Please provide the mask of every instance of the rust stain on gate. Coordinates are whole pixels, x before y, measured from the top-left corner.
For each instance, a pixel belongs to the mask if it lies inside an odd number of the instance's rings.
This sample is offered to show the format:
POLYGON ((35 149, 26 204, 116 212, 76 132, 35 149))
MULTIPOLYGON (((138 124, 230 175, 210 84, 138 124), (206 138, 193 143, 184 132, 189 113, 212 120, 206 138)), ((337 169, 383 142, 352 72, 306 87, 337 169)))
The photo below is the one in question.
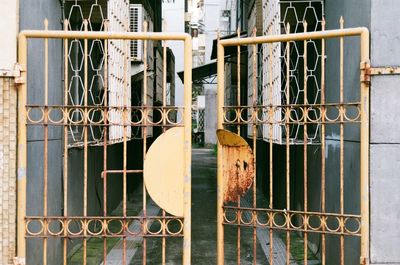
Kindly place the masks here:
MULTIPOLYGON (((174 33, 132 32, 128 33, 110 32, 89 32, 87 20, 84 31, 69 31, 67 20, 64 31, 47 30, 47 22, 45 30, 26 30, 19 33, 19 63, 23 70, 19 81, 18 118, 18 191, 17 264, 30 263, 25 259, 26 251, 26 241, 40 239, 43 247, 42 264, 47 264, 47 253, 54 251, 54 246, 48 243, 49 238, 58 238, 62 240, 62 250, 63 264, 67 264, 69 239, 78 238, 83 241, 83 264, 87 263, 88 245, 91 238, 99 238, 104 241, 103 254, 103 263, 107 263, 107 240, 118 238, 123 241, 122 263, 126 264, 127 246, 127 239, 135 237, 143 238, 143 264, 146 264, 146 240, 157 237, 162 239, 162 254, 160 263, 165 264, 167 259, 166 246, 169 238, 178 237, 182 238, 183 264, 188 265, 191 261, 191 98, 191 71, 184 71, 184 107, 167 106, 166 101, 166 62, 167 52, 165 44, 163 50, 163 101, 160 107, 151 106, 146 102, 148 69, 147 64, 147 42, 154 41, 179 41, 184 43, 184 69, 192 69, 191 36, 183 33, 174 33), (180 166, 183 173, 180 194, 184 201, 178 201, 181 216, 168 215, 163 209, 161 216, 148 216, 146 203, 147 197, 146 187, 143 183, 143 216, 130 216, 127 211, 128 204, 127 195, 127 174, 143 174, 143 170, 128 169, 127 142, 131 139, 130 127, 143 128, 143 159, 145 159, 147 150, 146 139, 146 130, 157 126, 162 127, 162 133, 173 127, 181 127, 183 137, 174 137, 173 141, 181 141, 178 146, 182 147, 182 157, 176 163, 180 166), (127 58, 129 41, 140 40, 144 42, 144 52, 143 105, 135 107, 126 104, 126 94, 123 99, 125 103, 120 106, 110 105, 107 99, 109 90, 107 78, 111 66, 108 61, 110 55, 107 48, 110 41, 121 41, 122 46, 121 54, 127 58), (26 197, 27 179, 32 172, 27 172, 27 159, 28 155, 27 148, 27 127, 42 128, 44 133, 43 161, 35 161, 43 164, 43 214, 38 216, 27 216, 26 211, 26 197), (79 127, 78 130, 82 131, 83 139, 80 146, 83 151, 83 173, 82 216, 69 216, 68 206, 68 181, 69 131, 71 126, 79 127), (60 217, 48 215, 48 208, 52 201, 49 195, 48 178, 49 157, 53 155, 49 153, 49 130, 52 127, 62 128, 63 136, 63 213, 60 217), (94 144, 103 149, 103 167, 101 175, 103 183, 103 215, 91 217, 88 213, 88 176, 89 146, 93 145, 89 138, 90 126, 98 126, 104 129, 103 139, 94 144), (102 106, 90 104, 88 72, 89 64, 89 41, 103 42, 105 57, 104 66, 105 102, 102 106), (34 69, 26 69, 28 64, 28 40, 39 39, 43 41, 44 56, 43 60, 44 74, 44 94, 39 103, 31 104, 27 97, 30 85, 27 81, 27 72, 35 73, 34 69), (63 105, 49 105, 49 75, 49 40, 59 41, 63 43, 64 69, 63 105), (78 105, 71 103, 68 93, 68 54, 73 41, 81 48, 83 60, 83 84, 83 101, 78 105), (112 216, 107 210, 107 188, 114 174, 119 174, 123 177, 122 216, 112 216), (120 141, 123 147, 122 169, 107 169, 107 148, 112 142, 111 131, 119 128, 122 133, 120 141), (157 231, 149 230, 152 222, 158 223, 161 228, 157 231), (132 224, 138 224, 141 231, 131 231, 132 224), (140 114, 138 120, 130 119, 133 112, 140 114), (157 112, 162 117, 156 121, 153 114, 157 112), (181 119, 176 121, 175 113, 181 113, 181 119), (116 232, 111 227, 117 223, 119 228, 116 232), (178 225, 177 230, 171 229, 170 225, 178 225), (95 112, 101 118, 92 118, 95 112), (121 118, 115 120, 115 115, 121 118)), ((125 70, 121 81, 125 89, 130 82, 125 70)), ((118 66, 126 70, 128 66, 125 59, 124 65, 118 66)))
POLYGON ((218 255, 218 265, 225 263, 225 245, 224 232, 230 226, 237 226, 237 264, 241 263, 242 254, 241 242, 252 240, 253 244, 252 259, 252 264, 257 264, 257 235, 262 229, 269 234, 268 257, 269 264, 275 264, 273 257, 277 251, 275 232, 282 234, 286 242, 285 263, 291 264, 292 239, 299 234, 303 237, 303 261, 306 265, 311 254, 309 250, 310 235, 320 235, 321 241, 320 262, 327 265, 327 236, 335 236, 339 238, 337 248, 341 265, 345 263, 345 238, 360 238, 360 264, 369 264, 369 81, 364 77, 368 70, 365 66, 369 64, 369 33, 367 28, 355 28, 343 29, 343 19, 339 30, 325 30, 323 21, 322 31, 307 32, 307 24, 304 22, 304 33, 290 33, 290 25, 285 26, 288 34, 241 38, 238 31, 238 38, 218 40, 218 110, 218 134, 228 129, 240 135, 246 135, 243 129, 247 126, 254 160, 254 169, 247 172, 247 177, 252 178, 253 187, 248 197, 252 197, 252 204, 244 206, 240 199, 248 188, 247 183, 244 189, 235 178, 234 160, 240 156, 239 152, 248 152, 237 147, 233 152, 227 152, 227 143, 219 136, 218 153, 217 247, 218 255), (290 100, 291 94, 291 69, 290 58, 292 42, 299 42, 306 47, 311 42, 317 41, 321 46, 321 69, 319 79, 321 84, 319 102, 309 102, 307 95, 308 61, 307 47, 301 56, 304 61, 303 80, 304 99, 299 103, 292 104, 290 100), (358 202, 347 202, 361 207, 359 213, 345 213, 344 180, 344 125, 356 124, 360 129, 359 157, 359 184, 360 194, 358 202), (272 58, 275 43, 282 44, 282 79, 286 82, 282 89, 285 100, 277 104, 272 100, 273 90, 273 67, 271 58, 267 67, 269 91, 263 91, 268 95, 267 104, 258 103, 256 87, 257 81, 256 73, 257 67, 257 45, 265 45, 264 51, 272 58), (335 180, 338 184, 339 210, 336 212, 327 210, 326 202, 327 194, 327 162, 329 158, 325 157, 327 150, 327 128, 331 125, 337 125, 340 131, 339 136, 340 157, 338 165, 339 177, 335 180), (344 40, 349 37, 358 37, 360 45, 360 81, 359 100, 346 103, 344 95, 344 40), (308 182, 309 166, 307 159, 309 153, 308 126, 320 126, 320 155, 319 168, 321 207, 320 211, 310 211, 308 199, 310 186, 308 182), (291 176, 296 173, 291 171, 291 147, 294 143, 290 137, 290 131, 295 125, 303 128, 304 142, 301 141, 304 157, 301 173, 304 177, 302 185, 304 196, 300 210, 292 209, 291 176), (258 206, 256 175, 256 166, 260 159, 256 154, 258 126, 266 126, 269 160, 267 164, 267 196, 262 198, 267 206, 258 206), (339 40, 339 58, 337 88, 335 103, 328 102, 326 97, 325 72, 325 42, 330 39, 339 40), (225 84, 225 63, 224 48, 230 46, 237 47, 237 90, 231 90, 230 99, 236 95, 236 104, 226 104, 225 96, 230 90, 225 84), (248 104, 241 104, 240 56, 243 45, 254 51, 249 60, 249 69, 253 69, 253 76, 249 83, 253 85, 253 92, 248 104), (279 182, 284 184, 283 197, 285 208, 277 208, 273 199, 277 196, 274 185, 274 172, 278 158, 284 166, 285 172, 279 182), (276 158, 274 151, 274 130, 278 125, 284 132, 281 143, 286 154, 276 158), (245 238, 242 233, 246 229, 252 231, 252 238, 245 238))
POLYGON ((254 156, 250 147, 244 139, 238 135, 226 130, 218 130, 217 133, 218 140, 222 147, 223 157, 223 179, 224 184, 223 199, 224 203, 233 202, 238 202, 243 195, 249 190, 253 182, 254 176, 254 156))

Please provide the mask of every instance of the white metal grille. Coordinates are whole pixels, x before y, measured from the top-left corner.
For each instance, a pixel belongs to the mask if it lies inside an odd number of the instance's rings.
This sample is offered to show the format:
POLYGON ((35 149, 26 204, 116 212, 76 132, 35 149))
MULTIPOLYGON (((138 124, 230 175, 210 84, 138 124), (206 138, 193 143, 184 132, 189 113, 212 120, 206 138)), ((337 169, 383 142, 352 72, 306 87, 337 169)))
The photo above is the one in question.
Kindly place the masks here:
MULTIPOLYGON (((304 63, 303 52, 305 47, 303 42, 290 42, 290 64, 289 78, 287 74, 285 54, 286 46, 280 43, 264 44, 262 48, 262 90, 266 95, 263 99, 263 105, 273 105, 278 106, 288 104, 302 104, 304 96, 304 88, 300 80, 304 73, 303 67, 304 63), (288 78, 290 83, 290 102, 287 102, 285 94, 286 84, 288 78)), ((323 1, 319 0, 295 1, 263 0, 263 35, 278 35, 287 32, 286 25, 290 24, 290 33, 304 32, 303 21, 307 22, 308 26, 307 32, 320 30, 322 21, 324 16, 324 8, 323 1)), ((317 74, 321 61, 321 49, 316 42, 311 40, 307 42, 307 50, 314 55, 308 57, 306 79, 311 88, 308 94, 307 98, 310 104, 316 104, 319 102, 320 90, 320 80, 317 74)), ((268 141, 272 138, 273 143, 283 144, 286 138, 284 126, 279 124, 273 124, 272 137, 270 137, 270 126, 266 123, 263 127, 263 139, 268 141)), ((304 143, 299 124, 290 128, 289 137, 292 144, 304 143)), ((316 126, 308 128, 308 143, 319 142, 319 125, 316 126)), ((282 112, 281 108, 276 108, 274 115, 274 120, 280 120, 282 116, 282 112)))
MULTIPOLYGON (((88 104, 101 107, 104 103, 104 89, 105 85, 104 80, 104 40, 89 40, 88 57, 88 72, 86 73, 88 77, 88 104)), ((78 107, 83 105, 85 93, 83 78, 85 74, 84 63, 84 52, 82 40, 75 39, 70 41, 68 52, 68 59, 70 77, 68 79, 68 100, 65 104, 78 107)), ((103 14, 103 7, 96 1, 90 5, 89 12, 84 13, 81 5, 76 2, 70 7, 69 12, 65 15, 70 23, 67 30, 84 30, 84 20, 87 20, 87 26, 89 31, 100 31, 104 30, 104 24, 105 18, 103 14)), ((89 126, 89 144, 95 144, 101 141, 103 137, 104 127, 93 124, 102 118, 98 111, 94 111, 89 114, 89 119, 95 122, 89 126)), ((79 146, 83 144, 83 131, 82 127, 71 124, 69 127, 70 137, 69 146, 79 146)), ((83 114, 80 110, 74 110, 71 117, 76 121, 82 120, 83 114)))
MULTIPOLYGON (((85 73, 88 77, 88 104, 101 107, 107 104, 109 107, 110 123, 122 124, 123 118, 123 114, 120 110, 116 111, 116 107, 131 106, 130 83, 130 66, 128 65, 129 53, 128 43, 121 40, 111 40, 108 44, 108 57, 106 58, 105 51, 105 41, 100 39, 89 40, 88 57, 88 64, 89 68, 86 74, 83 66, 84 60, 83 40, 74 39, 69 44, 68 55, 69 71, 71 74, 68 80, 68 102, 64 102, 73 106, 82 106, 84 101, 85 89, 83 80, 85 73), (105 71, 104 66, 106 59, 108 64, 108 71, 107 75, 108 83, 108 102, 105 102, 105 71)), ((128 27, 129 19, 129 14, 128 10, 129 4, 129 0, 109 0, 106 7, 100 5, 98 1, 94 1, 90 6, 89 12, 85 11, 81 3, 75 2, 70 8, 66 16, 70 22, 69 26, 69 30, 84 30, 84 21, 87 20, 89 31, 104 31, 106 19, 102 11, 107 9, 108 25, 108 30, 116 32, 125 32, 129 31, 128 27)), ((90 120, 94 122, 89 126, 89 144, 95 145, 102 142, 104 135, 104 126, 101 125, 101 115, 100 111, 94 111, 89 114, 90 120)), ((70 137, 70 141, 69 146, 79 146, 83 144, 83 131, 81 126, 69 125, 70 137)), ((109 134, 110 143, 122 141, 123 131, 123 126, 110 125, 109 134)), ((76 110, 72 115, 74 120, 82 120, 84 114, 80 111, 76 110)), ((131 128, 129 126, 127 130, 129 138, 131 128)), ((128 114, 128 120, 130 120, 130 114, 128 114)))

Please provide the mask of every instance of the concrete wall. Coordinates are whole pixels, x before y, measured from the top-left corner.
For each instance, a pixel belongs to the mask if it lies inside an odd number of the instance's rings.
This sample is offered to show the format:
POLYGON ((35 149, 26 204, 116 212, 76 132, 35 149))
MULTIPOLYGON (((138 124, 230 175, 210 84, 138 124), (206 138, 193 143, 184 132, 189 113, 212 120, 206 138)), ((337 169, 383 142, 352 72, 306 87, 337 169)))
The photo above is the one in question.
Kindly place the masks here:
MULTIPOLYGON (((185 14, 184 0, 177 0, 173 3, 169 3, 165 2, 162 6, 162 15, 164 23, 164 27, 163 31, 170 32, 185 32, 184 12, 185 14)), ((172 42, 168 42, 168 47, 172 50, 175 57, 175 73, 183 71, 184 67, 183 56, 184 51, 184 47, 183 42, 174 42, 170 41, 172 42)), ((180 79, 177 74, 175 74, 175 106, 183 106, 184 104, 183 83, 180 79)), ((172 105, 174 102, 171 102, 172 105)))
MULTIPOLYGON (((0 71, 5 70, 5 71, 13 69, 13 67, 16 62, 17 52, 16 53, 17 46, 18 18, 18 1, 0 1, 0 15, 1 19, 0 24, 0 32, 2 32, 2 40, 0 44, 1 51, 0 56, 0 71)), ((3 75, 3 73, 0 74, 3 75)))
MULTIPOLYGON (((321 154, 320 146, 310 146, 308 153, 309 181, 308 198, 310 211, 320 211, 321 155, 325 155, 326 163, 326 212, 340 212, 339 172, 340 168, 340 129, 338 125, 326 125, 326 154, 321 154)), ((360 138, 359 125, 345 124, 344 129, 344 206, 345 213, 360 214, 360 190, 359 186, 360 150, 359 142, 360 138)), ((364 1, 350 0, 326 0, 325 5, 326 21, 327 29, 339 29, 339 20, 342 15, 345 22, 345 27, 356 27, 363 26, 370 27, 370 0, 364 1)), ((344 102, 350 102, 359 101, 360 95, 359 69, 360 59, 360 45, 359 38, 346 38, 344 49, 344 102)), ((326 45, 326 98, 328 103, 339 103, 339 84, 340 76, 339 67, 340 63, 339 50, 339 40, 327 40, 326 45)), ((345 264, 359 264, 360 239, 354 237, 345 237, 345 264)), ((327 251, 326 255, 327 264, 340 264, 340 242, 338 236, 326 236, 327 251)), ((321 239, 320 235, 311 235, 310 249, 317 250, 321 239)), ((299 197, 296 207, 300 209, 302 192, 298 191, 299 197)))
POLYGON ((217 141, 216 136, 217 120, 216 109, 215 107, 217 103, 216 100, 216 90, 214 89, 205 89, 205 103, 206 101, 205 115, 204 142, 210 144, 216 144, 217 141))
MULTIPOLYGON (((43 215, 43 128, 39 126, 34 127, 28 127, 28 139, 27 150, 28 154, 27 169, 27 215, 43 215)), ((62 179, 62 138, 60 128, 49 127, 49 154, 48 181, 49 189, 48 200, 49 204, 48 215, 61 215, 62 211, 62 187, 61 183, 62 179)), ((61 29, 61 9, 59 1, 39 0, 41 1, 22 0, 20 3, 20 30, 27 29, 44 29, 43 21, 46 17, 49 21, 49 29, 61 29)), ((43 40, 35 40, 29 42, 28 49, 28 64, 27 68, 28 78, 28 104, 44 104, 44 92, 43 88, 44 80, 44 57, 43 40)), ((62 71, 61 42, 51 41, 49 45, 49 104, 62 104, 62 71)), ((28 264, 41 264, 42 251, 41 240, 27 240, 27 251, 26 255, 28 264)), ((54 250, 48 252, 48 262, 55 265, 61 258, 61 249, 60 240, 51 239, 48 243, 54 250)))
MULTIPOLYGON (((399 176, 400 168, 400 140, 398 116, 398 101, 400 97, 399 85, 400 81, 400 76, 377 76, 372 78, 371 89, 371 125, 370 166, 370 187, 371 193, 370 202, 371 220, 371 236, 371 264, 400 264, 400 254, 399 250, 400 242, 400 198, 399 194, 400 180, 399 176)), ((397 26, 400 22, 399 14, 400 10, 400 3, 395 0, 371 0, 371 63, 372 67, 395 66, 400 66, 400 32, 397 26)))

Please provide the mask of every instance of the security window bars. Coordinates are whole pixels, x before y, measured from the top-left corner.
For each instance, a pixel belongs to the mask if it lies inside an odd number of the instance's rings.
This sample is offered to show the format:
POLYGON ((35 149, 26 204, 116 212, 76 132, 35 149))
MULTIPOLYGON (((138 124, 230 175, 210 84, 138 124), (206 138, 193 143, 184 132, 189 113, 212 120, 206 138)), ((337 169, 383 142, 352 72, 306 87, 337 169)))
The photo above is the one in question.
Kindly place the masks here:
MULTIPOLYGON (((71 110, 70 116, 73 121, 69 127, 70 137, 69 146, 82 146, 84 133, 81 126, 74 125, 83 120, 84 113, 80 108, 83 104, 85 94, 84 87, 86 77, 89 85, 88 94, 89 92, 88 104, 99 107, 88 114, 92 123, 89 127, 89 144, 94 145, 101 144, 104 134, 104 128, 102 124, 103 117, 99 108, 108 105, 111 124, 117 124, 123 120, 123 113, 116 109, 125 105, 131 106, 130 69, 127 64, 130 56, 129 49, 123 40, 104 40, 96 39, 88 41, 89 58, 88 73, 84 78, 84 49, 82 40, 76 39, 69 41, 68 60, 69 67, 68 86, 68 100, 64 104, 79 108, 71 110), (106 86, 108 90, 108 96, 104 93, 106 86), (108 57, 104 56, 107 48, 108 57), (107 68, 105 65, 107 59, 107 68)), ((129 0, 111 0, 106 3, 97 1, 90 3, 84 3, 76 1, 72 4, 66 14, 69 23, 66 30, 83 31, 99 31, 128 32, 127 23, 129 19, 129 0)), ((111 125, 109 131, 109 143, 122 142, 123 127, 111 125)), ((127 134, 132 134, 129 126, 127 134)))
MULTIPOLYGON (((267 95, 263 99, 263 105, 272 105, 277 107, 273 109, 276 120, 284 115, 282 106, 286 105, 309 104, 316 104, 320 103, 320 90, 321 84, 320 75, 322 58, 321 53, 321 45, 319 40, 309 40, 305 42, 293 41, 287 44, 278 43, 262 44, 262 87, 261 91, 267 95), (284 93, 287 86, 286 82, 289 82, 290 93, 284 93), (307 54, 308 59, 306 64, 304 58, 304 54, 307 54), (289 48, 289 56, 285 56, 285 51, 289 48), (289 73, 289 79, 281 78, 289 73), (304 86, 307 86, 307 95, 304 96, 305 91, 304 86), (288 58, 290 63, 286 64, 288 58), (273 46, 271 50, 269 46, 273 46)), ((264 35, 275 35, 291 33, 311 32, 321 30, 324 17, 324 2, 319 0, 295 1, 263 0, 264 25, 263 30, 264 35)), ((300 124, 291 126, 289 132, 290 144, 303 144, 303 131, 300 124)), ((273 142, 279 144, 284 144, 286 136, 286 131, 282 125, 277 124, 273 125, 272 136, 273 142)), ((307 128, 307 143, 318 143, 320 140, 320 123, 307 128)), ((269 133, 270 133, 269 124, 264 124, 262 136, 268 142, 270 138, 269 133)), ((302 114, 295 111, 291 114, 296 120, 302 114)), ((264 117, 269 113, 263 113, 264 117)))

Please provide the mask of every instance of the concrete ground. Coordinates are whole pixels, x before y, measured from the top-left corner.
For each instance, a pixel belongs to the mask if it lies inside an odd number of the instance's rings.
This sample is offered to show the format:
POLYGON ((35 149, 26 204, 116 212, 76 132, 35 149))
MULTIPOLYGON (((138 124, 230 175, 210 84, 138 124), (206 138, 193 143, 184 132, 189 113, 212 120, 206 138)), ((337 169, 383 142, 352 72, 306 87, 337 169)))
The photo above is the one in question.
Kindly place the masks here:
MULTIPOLYGON (((192 265, 216 264, 216 213, 217 161, 215 151, 211 149, 193 149, 192 156, 192 265)), ((237 226, 225 226, 225 265, 237 264, 237 226)), ((241 265, 247 265, 253 264, 253 227, 242 227, 241 232, 241 265)), ((182 250, 183 238, 171 238, 166 239, 166 265, 182 264, 182 250)), ((268 229, 257 228, 257 252, 256 259, 258 264, 269 264, 269 246, 268 229)), ((127 238, 127 264, 143 264, 143 238, 127 238)), ((147 238, 146 242, 147 248, 147 264, 161 264, 161 238, 147 238)), ((274 264, 286 264, 285 256, 285 245, 279 232, 274 232, 274 264)), ((122 241, 114 243, 108 247, 107 264, 113 265, 122 264, 122 241)), ((142 215, 141 202, 141 187, 135 193, 135 198, 131 197, 128 207, 129 215, 142 215)), ((99 248, 95 247, 88 255, 92 256, 90 264, 101 264, 102 252, 102 244, 98 244, 99 248)), ((147 211, 151 216, 161 215, 161 209, 148 198, 147 211)), ((69 264, 80 264, 82 251, 77 251, 70 260, 69 264)), ((242 205, 250 207, 251 195, 251 189, 242 200, 242 205)), ((257 201, 261 201, 265 204, 265 197, 258 191, 257 201)), ((152 224, 150 230, 158 231, 157 224, 152 224)), ((112 214, 120 216, 121 207, 112 214)), ((290 264, 298 264, 292 256, 290 264)), ((95 244, 88 241, 88 247, 95 244)))
MULTIPOLYGON (((216 228, 217 170, 217 164, 216 155, 212 149, 193 149, 192 156, 192 264, 196 265, 209 264, 216 264, 217 253, 216 252, 216 228)), ((227 227, 225 230, 225 265, 237 264, 236 227, 227 227)), ((175 264, 182 264, 182 239, 169 239, 167 242, 167 258, 166 263, 170 265, 175 264)), ((241 247, 242 251, 241 264, 245 265, 252 264, 252 228, 242 229, 242 242, 241 247)), ((151 239, 147 241, 147 264, 161 264, 161 239, 151 239)), ((257 264, 268 264, 266 258, 257 240, 257 264)), ((142 264, 142 248, 140 248, 130 264, 142 264)))

